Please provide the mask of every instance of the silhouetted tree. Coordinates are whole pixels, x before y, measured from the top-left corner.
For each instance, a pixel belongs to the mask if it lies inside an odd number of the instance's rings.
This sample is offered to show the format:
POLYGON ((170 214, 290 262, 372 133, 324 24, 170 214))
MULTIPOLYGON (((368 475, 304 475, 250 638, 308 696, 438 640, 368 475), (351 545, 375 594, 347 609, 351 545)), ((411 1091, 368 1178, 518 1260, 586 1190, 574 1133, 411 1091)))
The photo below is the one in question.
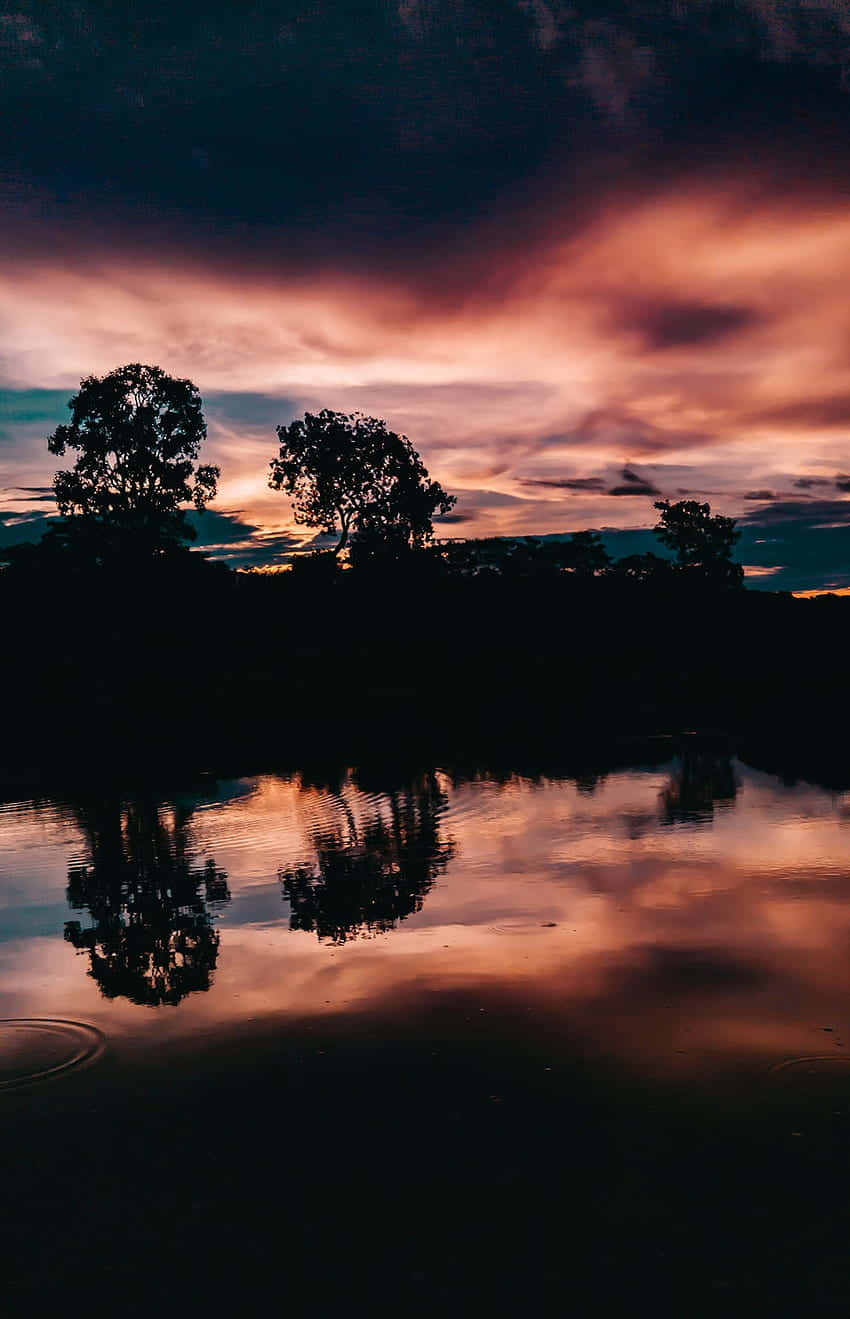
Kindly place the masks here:
POLYGON ((446 543, 439 546, 439 553, 448 572, 453 575, 513 579, 552 579, 564 574, 586 578, 604 572, 611 562, 600 537, 593 531, 572 533, 568 539, 546 540, 535 537, 510 538, 497 537, 446 543))
POLYGON ((174 1005, 189 993, 210 989, 220 938, 212 923, 212 910, 230 901, 226 875, 209 859, 202 865, 195 865, 187 844, 186 816, 173 818, 148 800, 128 803, 102 802, 76 812, 87 843, 87 858, 69 868, 67 898, 72 909, 89 911, 93 924, 85 929, 79 920, 66 922, 65 938, 79 951, 88 953, 91 974, 107 998, 123 997, 146 1006, 174 1005))
POLYGON ((359 825, 342 791, 329 793, 341 816, 335 825, 325 824, 314 832, 315 866, 279 871, 284 895, 291 905, 290 928, 315 932, 318 938, 340 944, 357 935, 383 933, 422 907, 423 899, 453 854, 453 845, 441 837, 440 818, 448 802, 434 775, 427 772, 405 787, 369 796, 373 814, 365 824, 359 825))
POLYGON ((738 585, 743 581, 743 568, 732 560, 732 551, 740 535, 732 518, 711 514, 710 505, 684 499, 674 504, 665 500, 654 503, 661 515, 654 531, 664 545, 675 553, 676 570, 719 583, 738 585))
POLYGON ((59 512, 70 522, 74 536, 92 544, 139 553, 160 552, 196 537, 180 506, 191 501, 201 511, 215 495, 219 468, 195 464, 206 432, 199 393, 190 380, 172 378, 157 367, 133 363, 117 369, 102 378, 92 376, 82 380, 79 392, 70 399, 71 423, 60 425, 47 442, 51 453, 62 455, 70 448, 79 454, 72 468, 55 474, 53 486, 59 512))
POLYGON ((340 573, 341 567, 337 556, 330 550, 314 550, 295 555, 291 562, 290 569, 294 580, 311 588, 320 590, 331 585, 340 573))
POLYGON ((611 564, 611 560, 599 535, 592 531, 580 531, 572 534, 565 546, 562 567, 580 577, 589 577, 606 572, 611 564))
POLYGON ((629 581, 647 583, 659 583, 670 580, 673 573, 673 564, 667 559, 662 558, 650 551, 642 554, 628 555, 612 563, 609 572, 613 577, 629 581))
POLYGON ((396 551, 424 546, 433 536, 432 518, 435 512, 447 513, 457 500, 433 481, 407 438, 388 430, 385 422, 356 413, 351 415, 325 410, 276 429, 280 442, 280 456, 271 463, 270 487, 283 491, 293 499, 295 522, 340 535, 333 552, 339 556, 351 538, 362 538, 365 544, 391 545, 396 551))

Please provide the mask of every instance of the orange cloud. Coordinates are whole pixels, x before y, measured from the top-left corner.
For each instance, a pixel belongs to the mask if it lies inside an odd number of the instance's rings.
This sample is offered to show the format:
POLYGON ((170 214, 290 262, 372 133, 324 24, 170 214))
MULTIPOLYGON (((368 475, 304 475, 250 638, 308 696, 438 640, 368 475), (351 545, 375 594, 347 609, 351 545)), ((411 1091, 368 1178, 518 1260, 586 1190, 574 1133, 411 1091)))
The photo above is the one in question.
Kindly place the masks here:
MULTIPOLYGON (((436 476, 461 494, 476 492, 469 514, 479 530, 551 531, 587 524, 645 525, 654 519, 650 503, 607 496, 624 464, 642 462, 646 486, 675 496, 671 481, 713 492, 724 511, 743 512, 744 492, 847 467, 843 427, 850 390, 850 314, 843 291, 850 276, 850 220, 844 207, 778 205, 753 188, 702 185, 664 192, 618 211, 611 205, 579 231, 505 249, 479 288, 455 279, 457 255, 430 270, 430 288, 415 277, 237 273, 172 255, 54 264, 47 258, 7 266, 0 279, 1 349, 7 387, 74 386, 83 374, 104 372, 123 360, 152 360, 194 379, 204 393, 233 391, 281 396, 281 421, 302 407, 358 408, 381 416, 410 435, 436 476), (506 499, 488 509, 481 489, 506 499)), ((265 525, 287 525, 287 509, 265 489, 266 466, 274 451, 273 426, 218 419, 212 412, 210 442, 222 469, 221 506, 240 508, 265 525)))

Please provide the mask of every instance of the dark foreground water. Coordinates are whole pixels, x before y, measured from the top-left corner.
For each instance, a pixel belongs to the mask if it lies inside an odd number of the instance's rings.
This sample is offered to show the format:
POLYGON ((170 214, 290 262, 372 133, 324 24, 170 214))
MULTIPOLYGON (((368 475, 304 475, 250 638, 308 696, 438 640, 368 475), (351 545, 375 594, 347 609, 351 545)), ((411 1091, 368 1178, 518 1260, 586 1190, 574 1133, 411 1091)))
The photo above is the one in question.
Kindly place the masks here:
POLYGON ((200 781, 177 792, 10 801, 0 806, 0 1115, 3 1299, 7 1312, 338 1313, 844 1312, 848 1303, 847 1202, 850 1191, 850 796, 800 781, 791 787, 720 753, 687 748, 664 764, 575 779, 504 777, 439 768, 200 781))

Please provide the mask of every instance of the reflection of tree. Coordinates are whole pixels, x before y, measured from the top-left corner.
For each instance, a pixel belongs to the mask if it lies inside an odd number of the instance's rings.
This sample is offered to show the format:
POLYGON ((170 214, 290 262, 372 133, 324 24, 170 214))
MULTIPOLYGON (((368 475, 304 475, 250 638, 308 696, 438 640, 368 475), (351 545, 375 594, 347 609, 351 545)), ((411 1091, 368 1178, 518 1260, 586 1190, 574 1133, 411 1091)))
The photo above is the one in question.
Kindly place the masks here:
POLYGON ((734 802, 739 787, 730 756, 725 754, 696 749, 684 751, 674 765, 669 781, 660 794, 663 823, 670 824, 710 819, 716 805, 734 802))
POLYGON ((68 902, 74 910, 89 910, 93 924, 85 929, 78 920, 66 922, 65 937, 77 950, 88 953, 91 973, 106 998, 125 997, 135 1003, 152 1006, 177 1003, 189 993, 209 989, 218 956, 219 934, 214 928, 212 910, 230 900, 225 874, 209 859, 202 866, 194 866, 186 832, 188 813, 163 809, 150 801, 112 802, 78 810, 78 818, 86 838, 88 857, 69 869, 68 902))
POLYGON ((291 907, 290 928, 314 932, 319 938, 341 943, 357 935, 383 933, 422 907, 423 899, 453 854, 453 844, 441 837, 440 818, 448 802, 433 773, 425 773, 403 787, 357 799, 352 805, 368 805, 370 813, 365 823, 357 822, 352 806, 341 793, 330 794, 327 800, 336 803, 339 818, 330 823, 324 821, 311 830, 316 857, 314 866, 281 871, 279 877, 291 907))

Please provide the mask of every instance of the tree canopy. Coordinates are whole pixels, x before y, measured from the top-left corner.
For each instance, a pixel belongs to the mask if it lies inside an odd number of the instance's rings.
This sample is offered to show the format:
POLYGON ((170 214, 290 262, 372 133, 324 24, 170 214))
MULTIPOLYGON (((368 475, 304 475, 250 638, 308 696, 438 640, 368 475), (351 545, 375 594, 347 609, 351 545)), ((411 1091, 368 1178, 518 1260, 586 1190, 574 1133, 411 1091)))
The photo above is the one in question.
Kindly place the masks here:
POLYGON ((69 403, 71 423, 60 425, 47 441, 51 453, 63 456, 69 448, 78 454, 73 468, 55 473, 53 488, 59 512, 78 526, 97 533, 101 540, 120 543, 137 551, 159 551, 196 537, 180 506, 192 502, 199 511, 215 496, 219 468, 196 463, 206 432, 200 396, 192 381, 170 377, 159 367, 134 363, 115 369, 106 376, 85 378, 69 403))
POLYGON ((270 487, 286 493, 293 501, 295 522, 339 536, 333 552, 338 557, 351 539, 360 539, 364 546, 402 550, 420 548, 432 539, 434 513, 447 513, 456 501, 428 473, 408 439, 388 429, 385 422, 356 413, 350 415, 326 409, 276 429, 280 442, 280 456, 271 463, 270 487))
POLYGON ((672 504, 667 499, 654 504, 661 514, 655 532, 661 542, 674 553, 677 570, 722 583, 739 586, 743 579, 743 568, 732 560, 732 551, 740 535, 734 519, 720 515, 712 515, 710 504, 689 500, 683 500, 672 504))

